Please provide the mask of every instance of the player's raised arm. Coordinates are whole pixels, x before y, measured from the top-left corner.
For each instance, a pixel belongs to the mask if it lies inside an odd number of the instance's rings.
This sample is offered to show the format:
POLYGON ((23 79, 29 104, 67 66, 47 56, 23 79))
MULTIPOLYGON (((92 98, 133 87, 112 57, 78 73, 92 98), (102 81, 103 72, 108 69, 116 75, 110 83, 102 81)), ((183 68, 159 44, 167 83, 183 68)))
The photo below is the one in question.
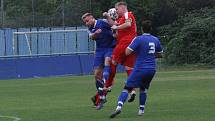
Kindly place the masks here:
POLYGON ((97 29, 94 33, 90 33, 89 36, 91 40, 95 40, 97 38, 98 34, 99 34, 103 31, 101 29, 97 29))
POLYGON ((121 29, 125 29, 132 26, 132 17, 134 16, 131 16, 130 12, 128 12, 127 4, 123 2, 119 2, 119 3, 115 5, 115 7, 116 11, 119 16, 119 17, 123 17, 123 23, 117 26, 118 25, 113 25, 112 28, 114 30, 121 29))
POLYGON ((163 58, 163 53, 161 52, 156 52, 156 58, 163 58))
POLYGON ((107 20, 108 24, 111 26, 116 25, 116 23, 108 13, 109 12, 104 12, 103 15, 107 20))
POLYGON ((94 40, 98 37, 96 36, 102 32, 102 30, 100 29, 98 29, 94 31, 92 31, 93 26, 95 26, 96 22, 96 20, 91 13, 86 13, 82 16, 82 20, 89 29, 89 36, 91 40, 94 40))

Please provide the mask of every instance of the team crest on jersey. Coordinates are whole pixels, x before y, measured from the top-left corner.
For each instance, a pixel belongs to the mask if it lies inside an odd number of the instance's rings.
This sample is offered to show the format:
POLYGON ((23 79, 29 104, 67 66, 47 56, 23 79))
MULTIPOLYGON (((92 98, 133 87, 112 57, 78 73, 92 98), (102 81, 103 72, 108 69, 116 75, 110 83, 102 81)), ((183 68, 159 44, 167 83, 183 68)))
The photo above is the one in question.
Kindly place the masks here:
POLYGON ((132 23, 132 19, 130 18, 129 18, 125 20, 125 23, 130 22, 132 23))

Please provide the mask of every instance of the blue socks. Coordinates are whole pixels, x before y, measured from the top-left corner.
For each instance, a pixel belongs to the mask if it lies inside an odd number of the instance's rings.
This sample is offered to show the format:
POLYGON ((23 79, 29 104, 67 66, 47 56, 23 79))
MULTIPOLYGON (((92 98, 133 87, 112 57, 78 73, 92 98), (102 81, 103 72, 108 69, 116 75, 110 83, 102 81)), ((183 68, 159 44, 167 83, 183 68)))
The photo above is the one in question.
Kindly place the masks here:
POLYGON ((140 94, 139 100, 140 104, 139 103, 140 107, 140 110, 144 110, 144 108, 146 101, 147 97, 146 88, 145 91, 141 91, 140 94))
POLYGON ((103 77, 105 80, 106 82, 108 80, 110 73, 111 69, 110 66, 105 66, 103 70, 103 77))
POLYGON ((118 106, 122 107, 125 101, 127 100, 128 96, 128 91, 127 90, 123 90, 118 98, 118 106))
POLYGON ((96 87, 98 91, 99 96, 103 96, 103 90, 102 90, 104 86, 104 84, 102 80, 96 80, 96 87))

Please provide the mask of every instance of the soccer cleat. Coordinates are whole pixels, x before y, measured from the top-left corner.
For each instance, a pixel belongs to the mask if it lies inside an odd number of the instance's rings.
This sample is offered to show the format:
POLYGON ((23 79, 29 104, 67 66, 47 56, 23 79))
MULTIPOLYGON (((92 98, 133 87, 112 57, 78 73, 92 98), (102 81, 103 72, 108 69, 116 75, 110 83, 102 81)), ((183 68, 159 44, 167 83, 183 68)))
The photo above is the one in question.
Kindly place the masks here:
POLYGON ((96 110, 99 110, 103 108, 103 103, 99 103, 96 107, 96 110))
POLYGON ((122 110, 115 110, 110 116, 110 118, 114 118, 115 117, 122 112, 120 111, 122 110))
POLYGON ((136 94, 134 92, 132 95, 131 93, 130 100, 129 98, 128 102, 133 102, 135 99, 136 94))
POLYGON ((142 116, 144 114, 144 110, 139 110, 138 113, 139 116, 142 116))
POLYGON ((108 88, 107 92, 111 92, 112 86, 108 87, 108 88))
POLYGON ((94 106, 96 106, 96 96, 92 96, 94 97, 91 97, 91 101, 92 101, 94 106))
POLYGON ((104 99, 100 99, 100 102, 97 106, 96 104, 96 109, 99 110, 103 108, 104 107, 104 103, 108 102, 107 101, 106 98, 104 99))
POLYGON ((101 99, 100 102, 103 104, 107 102, 106 97, 105 99, 101 99))

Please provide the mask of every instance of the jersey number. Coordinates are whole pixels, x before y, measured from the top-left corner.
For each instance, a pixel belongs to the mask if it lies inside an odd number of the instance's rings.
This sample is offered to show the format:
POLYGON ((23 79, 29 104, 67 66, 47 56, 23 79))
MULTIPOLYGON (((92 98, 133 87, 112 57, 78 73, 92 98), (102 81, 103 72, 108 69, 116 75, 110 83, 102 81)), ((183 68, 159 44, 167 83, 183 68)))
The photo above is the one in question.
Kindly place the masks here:
POLYGON ((155 52, 155 43, 150 42, 149 45, 149 52, 147 53, 151 54, 154 54, 155 52))

